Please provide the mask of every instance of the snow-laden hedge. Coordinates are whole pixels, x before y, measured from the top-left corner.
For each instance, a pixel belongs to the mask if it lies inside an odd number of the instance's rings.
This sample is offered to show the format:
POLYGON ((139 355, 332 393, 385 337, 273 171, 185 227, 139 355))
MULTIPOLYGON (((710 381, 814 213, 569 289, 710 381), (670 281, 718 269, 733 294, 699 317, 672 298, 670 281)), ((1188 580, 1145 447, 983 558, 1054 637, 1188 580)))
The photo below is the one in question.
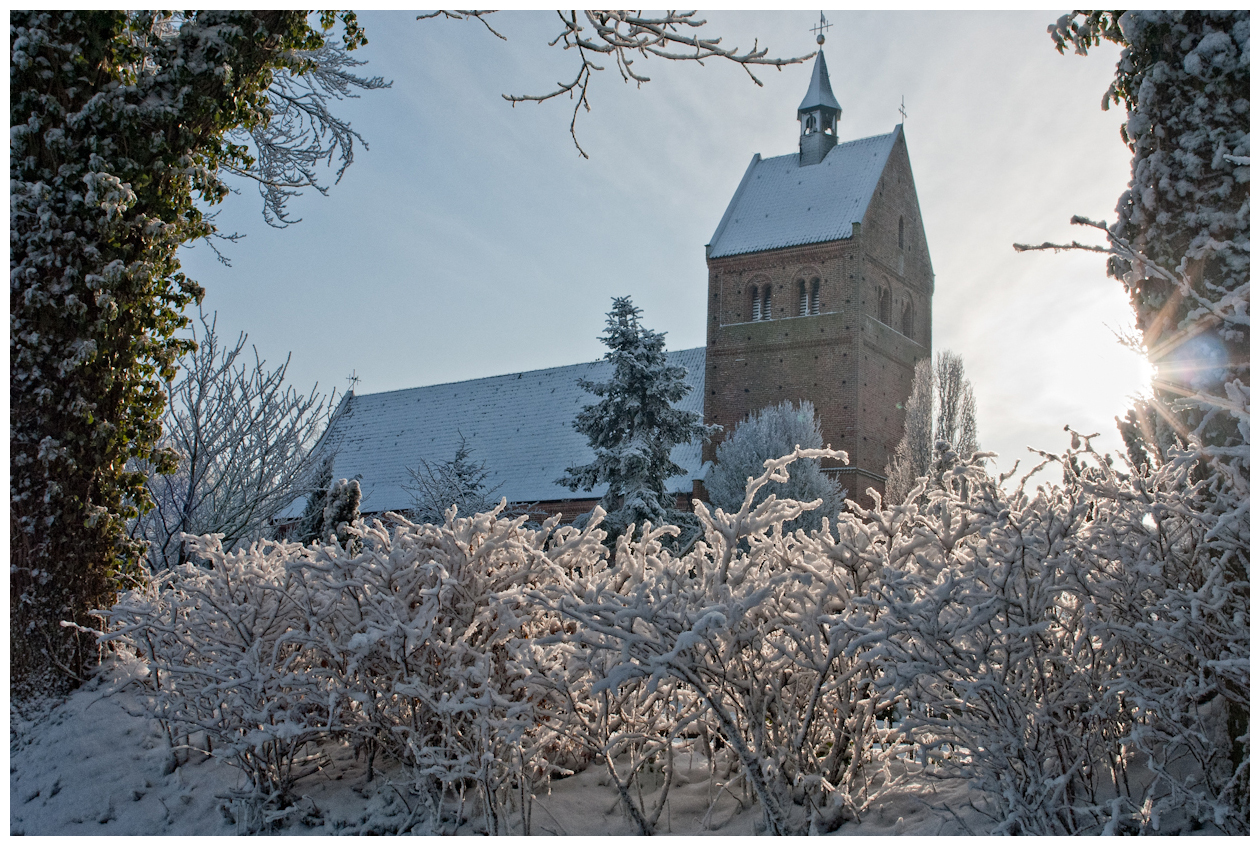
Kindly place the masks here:
POLYGON ((581 531, 549 521, 537 530, 495 511, 424 526, 397 518, 353 525, 348 547, 264 543, 226 554, 213 536, 195 541, 197 566, 184 566, 127 594, 109 613, 105 638, 147 658, 154 711, 179 736, 199 736, 249 776, 256 805, 283 806, 297 778, 322 763, 319 744, 338 739, 397 762, 427 819, 438 823, 447 797, 473 791, 490 832, 529 831, 531 799, 549 778, 598 761, 640 832, 653 832, 672 783, 674 740, 699 737, 711 754, 731 755, 771 834, 827 830, 906 780, 962 776, 982 795, 995 832, 1044 834, 1155 829, 1174 810, 1238 833, 1249 828, 1249 480, 1240 458, 1185 450, 1157 469, 1117 469, 1073 435, 1074 447, 1051 460, 1064 467, 1063 485, 1008 492, 983 470, 984 455, 962 463, 946 448, 907 505, 829 514, 820 532, 783 532, 783 524, 822 504, 754 498, 761 486, 784 479, 793 460, 841 455, 807 449, 768 463, 736 514, 695 506, 703 537, 681 558, 662 541, 678 529, 648 525, 623 535, 610 555, 595 518, 581 531))

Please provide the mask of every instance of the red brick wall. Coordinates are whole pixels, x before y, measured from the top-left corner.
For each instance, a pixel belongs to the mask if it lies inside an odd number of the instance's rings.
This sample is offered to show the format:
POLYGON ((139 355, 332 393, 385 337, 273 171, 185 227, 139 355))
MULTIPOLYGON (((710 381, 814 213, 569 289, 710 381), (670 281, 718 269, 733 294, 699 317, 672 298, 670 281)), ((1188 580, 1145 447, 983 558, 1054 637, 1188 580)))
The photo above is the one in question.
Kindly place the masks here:
MULTIPOLYGON (((933 275, 904 138, 897 141, 859 229, 848 240, 710 259, 704 413, 706 422, 721 424, 728 432, 751 412, 785 400, 811 400, 821 418, 824 442, 849 454, 850 465, 835 470, 852 498, 870 502, 863 494, 869 486, 882 490, 883 471, 901 435, 915 360, 930 355, 933 275), (820 277, 819 315, 799 317, 797 280, 820 277), (772 320, 752 322, 750 287, 772 284, 772 320), (892 300, 891 327, 878 321, 879 290, 888 289, 892 300), (907 302, 913 303, 914 318, 909 337, 902 334, 901 312, 907 302)), ((704 449, 704 460, 712 460, 721 435, 704 449)))

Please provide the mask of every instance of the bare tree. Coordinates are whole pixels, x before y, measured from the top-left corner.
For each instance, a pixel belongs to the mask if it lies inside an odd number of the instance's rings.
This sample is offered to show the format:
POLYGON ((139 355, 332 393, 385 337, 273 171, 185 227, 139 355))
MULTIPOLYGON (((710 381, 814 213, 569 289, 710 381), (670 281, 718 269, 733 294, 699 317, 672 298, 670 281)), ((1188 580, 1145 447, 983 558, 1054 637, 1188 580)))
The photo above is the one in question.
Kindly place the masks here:
POLYGON ((162 419, 163 447, 178 454, 178 470, 163 476, 149 466, 148 488, 156 507, 133 523, 132 534, 149 542, 148 562, 155 572, 186 560, 181 534, 223 533, 225 549, 265 532, 270 519, 313 485, 321 464, 312 450, 333 405, 313 389, 305 396, 284 383, 288 362, 270 371, 255 349, 252 364, 245 355, 247 337, 243 332, 231 348, 222 343, 216 331, 216 317, 200 315, 202 329, 196 350, 182 357, 179 381, 167 383, 168 404, 162 419))
MULTIPOLYGON (((667 60, 703 62, 711 58, 725 59, 740 65, 758 86, 763 85, 751 68, 756 65, 778 67, 808 61, 815 53, 793 58, 773 58, 755 42, 750 50, 728 49, 721 46, 721 37, 707 38, 688 33, 706 25, 707 21, 695 18, 696 11, 668 11, 658 17, 635 11, 557 10, 562 28, 548 46, 562 45, 565 50, 577 50, 579 67, 571 83, 557 83, 556 90, 540 95, 503 95, 510 103, 541 102, 566 95, 575 100, 570 129, 575 145, 583 158, 588 158, 577 139, 575 130, 578 114, 584 108, 591 111, 587 95, 593 73, 606 69, 597 62, 600 56, 611 57, 624 82, 635 82, 637 86, 651 79, 632 67, 638 57, 656 56, 667 60)), ((422 20, 441 16, 454 19, 477 19, 500 39, 507 40, 486 21, 487 10, 436 11, 417 18, 422 20)))
POLYGON ((965 461, 979 449, 974 393, 970 382, 966 377, 961 356, 947 350, 939 353, 934 366, 930 359, 920 360, 916 365, 910 396, 907 402, 904 433, 885 472, 885 500, 891 504, 901 503, 919 478, 929 473, 938 442, 945 442, 965 461))

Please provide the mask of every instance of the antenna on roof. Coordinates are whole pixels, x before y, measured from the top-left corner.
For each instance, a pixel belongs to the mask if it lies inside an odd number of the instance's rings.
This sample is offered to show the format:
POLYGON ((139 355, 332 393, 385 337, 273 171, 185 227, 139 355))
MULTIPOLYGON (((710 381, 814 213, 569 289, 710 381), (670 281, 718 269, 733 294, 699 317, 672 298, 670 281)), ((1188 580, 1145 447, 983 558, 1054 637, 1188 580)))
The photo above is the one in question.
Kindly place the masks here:
POLYGON ((816 40, 819 46, 823 45, 825 41, 825 30, 832 26, 826 19, 820 10, 820 20, 818 24, 811 28, 811 32, 816 33, 816 40))
POLYGON ((904 124, 907 114, 905 109, 904 98, 903 94, 901 100, 901 105, 899 109, 902 119, 902 123, 904 124))
POLYGON ((347 378, 349 386, 349 392, 353 393, 360 379, 357 375, 357 371, 352 370, 352 372, 347 378))

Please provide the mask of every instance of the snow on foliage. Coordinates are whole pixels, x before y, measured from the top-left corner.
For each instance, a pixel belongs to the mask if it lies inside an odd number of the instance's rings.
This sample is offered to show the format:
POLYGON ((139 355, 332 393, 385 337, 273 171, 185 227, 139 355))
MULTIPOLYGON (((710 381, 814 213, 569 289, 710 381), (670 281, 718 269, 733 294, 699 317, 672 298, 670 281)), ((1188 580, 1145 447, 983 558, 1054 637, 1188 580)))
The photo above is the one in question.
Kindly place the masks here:
POLYGON ((574 490, 590 490, 601 483, 609 486, 600 503, 606 513, 605 527, 614 539, 630 523, 690 523, 689 515, 674 508, 665 486, 666 479, 686 472, 670 458, 673 447, 708 435, 713 428, 702 423, 699 414, 674 407, 690 391, 683 368, 669 364, 664 351, 664 335, 640 325, 641 312, 628 297, 615 298, 601 340, 609 349, 604 358, 615 366, 611 380, 599 383, 580 380, 580 386, 602 399, 580 410, 572 426, 587 437, 596 459, 588 465, 568 468, 557 483, 574 490))
MULTIPOLYGON (((713 504, 731 512, 738 512, 745 496, 748 479, 758 477, 764 470, 766 462, 790 453, 798 446, 815 449, 824 447, 820 423, 812 403, 806 400, 796 404, 788 401, 756 411, 739 424, 717 447, 715 464, 705 478, 705 487, 713 504)), ((758 503, 772 492, 779 498, 809 501, 822 498, 822 507, 806 512, 788 528, 819 529, 822 517, 834 515, 843 505, 844 496, 834 479, 824 474, 819 460, 805 460, 796 462, 788 483, 770 482, 759 490, 758 503)))
POLYGON ((1071 450, 1044 458, 1063 467, 1065 485, 1007 492, 983 470, 984 453, 960 463, 951 449, 938 456, 938 484, 923 478, 905 505, 865 510, 853 504, 813 532, 783 527, 819 505, 758 494, 798 460, 844 459, 831 450, 801 449, 767 464, 735 513, 695 506, 703 536, 681 557, 666 545, 676 526, 630 525, 609 552, 598 511, 581 531, 550 520, 537 530, 496 510, 431 526, 396 517, 348 526, 351 544, 262 543, 226 554, 215 536, 191 540, 201 565, 185 565, 126 594, 108 613, 105 639, 148 661, 153 707, 179 745, 196 739, 249 774, 253 788, 234 797, 237 818, 276 819, 293 798, 295 781, 324 761, 319 745, 337 739, 404 765, 396 787, 419 799, 404 828, 435 826, 470 791, 490 832, 527 832, 534 797, 552 778, 601 762, 639 832, 654 832, 674 778, 673 743, 684 738, 730 752, 770 834, 831 830, 913 779, 967 778, 997 833, 1151 832, 1179 814, 1226 831, 1246 832, 1249 758, 1235 756, 1249 695, 1248 541, 1246 508, 1225 509, 1220 482, 1193 478, 1196 454, 1188 450, 1159 468, 1118 469, 1075 434, 1071 450))

